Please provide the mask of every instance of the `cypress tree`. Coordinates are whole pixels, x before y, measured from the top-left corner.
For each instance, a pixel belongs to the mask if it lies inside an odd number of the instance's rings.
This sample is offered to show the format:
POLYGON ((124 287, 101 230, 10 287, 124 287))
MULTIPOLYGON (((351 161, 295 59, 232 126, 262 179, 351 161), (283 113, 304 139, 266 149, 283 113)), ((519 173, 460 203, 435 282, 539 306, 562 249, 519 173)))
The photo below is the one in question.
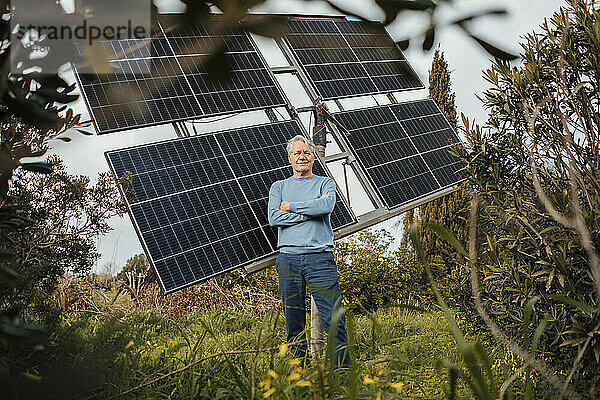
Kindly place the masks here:
MULTIPOLYGON (((407 231, 411 224, 418 221, 423 222, 432 222, 442 225, 464 243, 467 237, 467 221, 469 197, 464 184, 459 190, 427 203, 416 210, 412 210, 406 213, 404 219, 404 234, 402 240, 402 245, 407 245, 407 231)), ((451 89, 451 80, 447 62, 442 52, 436 49, 429 77, 429 97, 435 101, 455 132, 457 128, 457 114, 455 102, 455 94, 451 89)), ((444 264, 446 272, 450 272, 455 265, 456 251, 429 229, 420 228, 420 236, 424 250, 430 258, 436 256, 437 260, 444 264)))

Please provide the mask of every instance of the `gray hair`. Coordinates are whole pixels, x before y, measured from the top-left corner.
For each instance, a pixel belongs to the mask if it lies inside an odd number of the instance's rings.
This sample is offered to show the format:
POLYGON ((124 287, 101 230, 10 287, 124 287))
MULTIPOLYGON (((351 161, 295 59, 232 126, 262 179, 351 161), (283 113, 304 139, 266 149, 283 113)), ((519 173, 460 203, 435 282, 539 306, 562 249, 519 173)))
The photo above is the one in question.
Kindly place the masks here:
POLYGON ((318 154, 317 153, 317 150, 315 146, 312 141, 301 135, 297 135, 290 139, 287 143, 287 147, 286 147, 288 155, 290 155, 292 151, 293 144, 298 141, 301 141, 305 143, 311 150, 314 155, 318 154))

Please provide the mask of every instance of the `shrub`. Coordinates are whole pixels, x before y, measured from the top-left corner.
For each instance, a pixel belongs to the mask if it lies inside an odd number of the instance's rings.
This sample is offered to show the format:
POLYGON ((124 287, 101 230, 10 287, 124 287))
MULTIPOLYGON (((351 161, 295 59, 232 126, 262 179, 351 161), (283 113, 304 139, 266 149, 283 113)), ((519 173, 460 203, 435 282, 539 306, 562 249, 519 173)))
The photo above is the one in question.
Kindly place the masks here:
POLYGON ((91 185, 89 177, 69 175, 59 157, 53 156, 47 161, 54 166, 54 172, 48 176, 24 171, 17 171, 11 192, 15 202, 30 222, 11 230, 10 240, 0 242, 0 253, 6 254, 4 262, 18 274, 13 280, 0 280, 0 310, 12 309, 21 312, 36 303, 46 307, 46 300, 57 286, 59 278, 66 272, 81 275, 88 273, 98 256, 95 243, 97 235, 106 233, 111 229, 107 222, 112 216, 121 215, 125 212, 124 204, 121 200, 113 180, 108 174, 100 174, 96 185, 91 185))
POLYGON ((597 373, 600 356, 600 268, 596 251, 600 248, 600 143, 598 114, 600 75, 600 12, 593 1, 574 1, 541 25, 541 32, 525 36, 523 45, 523 64, 517 68, 497 59, 484 76, 493 86, 485 93, 484 102, 490 113, 487 130, 472 126, 468 133, 470 152, 467 158, 470 182, 480 194, 483 204, 479 218, 480 243, 478 265, 483 275, 482 288, 485 307, 513 337, 517 337, 524 318, 523 307, 530 299, 539 297, 532 315, 532 326, 538 326, 543 319, 549 323, 543 343, 553 360, 560 361, 560 368, 570 368, 579 350, 583 353, 580 365, 590 366, 587 373, 597 373), (559 347, 574 346, 568 350, 559 347))
POLYGON ((349 307, 367 310, 375 310, 381 307, 393 305, 402 302, 414 304, 420 304, 431 297, 427 285, 423 285, 426 279, 422 270, 412 252, 404 248, 394 251, 390 249, 394 238, 384 230, 376 231, 364 230, 346 240, 338 242, 334 249, 343 299, 349 307))

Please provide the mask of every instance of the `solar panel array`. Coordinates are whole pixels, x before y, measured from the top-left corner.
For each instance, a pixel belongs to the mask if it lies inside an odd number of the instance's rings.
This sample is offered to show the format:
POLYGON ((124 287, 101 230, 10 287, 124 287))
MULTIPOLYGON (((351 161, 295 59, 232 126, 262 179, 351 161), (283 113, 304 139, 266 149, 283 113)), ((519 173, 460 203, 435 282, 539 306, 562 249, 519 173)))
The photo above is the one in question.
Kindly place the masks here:
MULTIPOLYGON (((135 196, 128 199, 130 212, 139 237, 159 278, 163 290, 168 293, 250 263, 275 253, 277 249, 277 230, 268 225, 267 211, 268 191, 274 181, 289 177, 292 173, 285 148, 288 139, 302 132, 296 121, 285 121, 275 123, 219 132, 107 152, 106 156, 114 174, 120 178, 130 171, 135 196)), ((338 229, 357 221, 338 191, 337 201, 331 219, 333 228, 338 229)), ((315 163, 315 173, 325 175, 325 169, 318 159, 315 163)))
POLYGON ((286 103, 270 72, 247 33, 241 29, 223 34, 210 33, 219 23, 219 17, 214 16, 204 25, 187 25, 174 28, 160 22, 155 23, 152 34, 155 39, 151 41, 131 39, 103 42, 105 54, 116 71, 112 74, 77 74, 79 84, 99 134, 201 117, 280 106, 286 103), (225 46, 225 58, 231 72, 228 80, 222 81, 208 79, 207 61, 221 46, 225 46))
POLYGON ((302 18, 289 18, 289 32, 285 38, 294 55, 320 95, 325 99, 341 98, 361 95, 423 88, 423 85, 404 57, 402 53, 381 24, 356 21, 302 18))
POLYGON ((364 169, 388 208, 394 208, 408 203, 456 184, 464 179, 463 171, 464 163, 450 152, 454 144, 459 143, 459 139, 433 100, 428 99, 404 103, 387 105, 364 109, 334 113, 334 118, 350 132, 347 138, 359 162, 364 169))
MULTIPOLYGON (((288 139, 303 132, 297 121, 292 120, 211 133, 106 152, 106 157, 116 177, 131 176, 133 194, 126 198, 137 234, 165 292, 169 293, 240 267, 261 261, 277 252, 277 229, 269 226, 267 215, 268 190, 274 181, 287 178, 292 174, 284 147, 288 139)), ((285 105, 286 101, 249 35, 241 30, 216 35, 221 18, 213 15, 204 26, 175 25, 163 15, 154 27, 152 41, 121 40, 103 43, 106 55, 117 72, 113 74, 75 74, 99 134, 209 116, 285 105), (225 82, 208 80, 207 62, 222 45, 225 49, 226 61, 231 69, 230 80, 225 82)), ((387 208, 396 208, 445 189, 463 180, 463 162, 448 152, 459 139, 433 101, 424 100, 335 113, 335 119, 349 131, 348 144, 387 208)), ((421 82, 382 25, 341 19, 289 18, 290 31, 285 39, 304 72, 322 98, 328 99, 423 88, 421 82)), ((331 216, 332 228, 338 230, 358 222, 338 189, 336 206, 331 216)), ((314 165, 316 175, 329 175, 319 158, 314 165)))

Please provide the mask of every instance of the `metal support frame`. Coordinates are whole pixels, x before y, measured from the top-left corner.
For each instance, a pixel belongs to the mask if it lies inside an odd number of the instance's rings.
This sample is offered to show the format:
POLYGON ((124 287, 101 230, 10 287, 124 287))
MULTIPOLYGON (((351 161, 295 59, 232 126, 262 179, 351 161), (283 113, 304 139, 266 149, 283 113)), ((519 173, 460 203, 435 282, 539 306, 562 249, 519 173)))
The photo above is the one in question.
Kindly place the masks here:
POLYGON ((177 137, 183 137, 178 125, 176 122, 173 122, 172 125, 176 133, 177 137))
POLYGON ((350 206, 351 209, 350 189, 349 187, 348 180, 347 168, 349 164, 348 161, 345 161, 341 164, 343 165, 343 169, 344 179, 346 191, 346 196, 348 201, 348 205, 350 206))
POLYGON ((274 74, 293 73, 297 72, 297 68, 294 66, 278 66, 276 67, 272 67, 270 68, 271 70, 274 74))
POLYGON ((186 123, 177 121, 172 123, 173 127, 175 130, 176 135, 177 133, 177 137, 188 137, 190 136, 190 132, 185 125, 185 124, 186 123))
POLYGON ((308 106, 306 107, 300 107, 295 110, 299 113, 304 112, 313 112, 315 108, 314 106, 308 106))
POLYGON ((342 160, 346 161, 348 164, 355 161, 355 158, 349 153, 344 151, 339 153, 328 156, 325 157, 325 163, 329 163, 342 160))
POLYGON ((276 117, 275 113, 272 108, 269 108, 265 109, 265 112, 271 123, 272 122, 278 122, 277 115, 276 117))
POLYGON ((184 121, 176 121, 178 122, 173 122, 172 125, 178 137, 182 138, 191 136, 190 132, 187 126, 184 121))

